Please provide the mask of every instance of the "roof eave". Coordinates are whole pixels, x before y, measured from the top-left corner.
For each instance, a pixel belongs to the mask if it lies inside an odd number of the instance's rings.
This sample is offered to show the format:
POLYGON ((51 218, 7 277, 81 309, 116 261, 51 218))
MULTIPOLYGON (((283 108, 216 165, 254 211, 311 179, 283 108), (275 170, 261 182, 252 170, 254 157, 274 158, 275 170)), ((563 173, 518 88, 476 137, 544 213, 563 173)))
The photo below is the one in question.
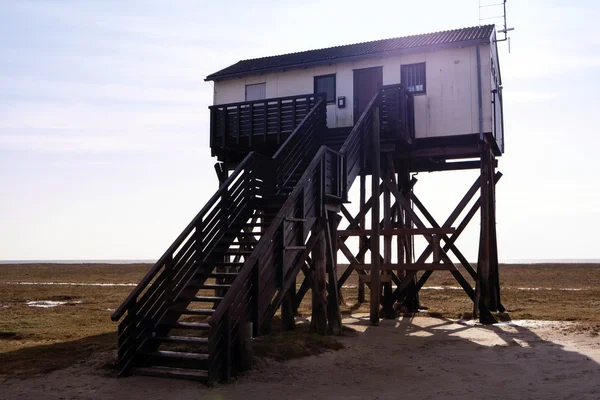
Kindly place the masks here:
POLYGON ((419 52, 424 50, 427 51, 438 50, 457 47, 471 46, 481 44, 489 44, 491 35, 487 37, 456 42, 430 45, 373 53, 331 59, 327 59, 305 63, 274 67, 244 72, 220 75, 216 73, 207 76, 203 81, 216 81, 245 76, 254 75, 258 75, 271 72, 283 71, 291 69, 304 68, 321 65, 333 64, 341 62, 355 61, 356 60, 382 56, 382 55, 389 56, 419 52))

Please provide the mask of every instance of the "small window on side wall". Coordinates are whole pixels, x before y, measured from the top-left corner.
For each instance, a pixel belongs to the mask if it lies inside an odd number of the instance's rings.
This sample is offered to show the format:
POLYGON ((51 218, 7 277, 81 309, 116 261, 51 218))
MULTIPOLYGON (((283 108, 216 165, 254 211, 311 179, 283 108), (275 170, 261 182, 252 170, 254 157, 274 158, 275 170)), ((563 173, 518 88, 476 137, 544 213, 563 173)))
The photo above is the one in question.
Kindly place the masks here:
POLYGON ((266 87, 265 83, 246 85, 245 94, 245 100, 248 101, 262 100, 266 98, 266 87))
POLYGON ((327 104, 334 104, 336 97, 336 74, 329 74, 331 75, 314 76, 314 94, 322 93, 326 93, 327 104))
POLYGON ((409 64, 401 66, 401 83, 406 87, 408 91, 414 94, 422 94, 426 93, 426 70, 425 63, 417 63, 415 64, 409 64))

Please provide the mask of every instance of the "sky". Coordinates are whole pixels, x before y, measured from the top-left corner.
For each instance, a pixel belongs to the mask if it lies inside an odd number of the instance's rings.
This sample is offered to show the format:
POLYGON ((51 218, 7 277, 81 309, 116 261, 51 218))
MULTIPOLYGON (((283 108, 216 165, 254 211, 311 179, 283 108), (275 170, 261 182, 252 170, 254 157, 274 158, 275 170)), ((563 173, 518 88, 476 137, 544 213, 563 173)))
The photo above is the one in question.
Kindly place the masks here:
MULTIPOLYGON (((252 1, 52 0, 0 0, 0 260, 133 259, 157 259, 216 190, 217 182, 209 147, 209 113, 213 87, 204 77, 239 60, 371 40, 479 25, 478 0, 366 1, 252 1)), ((510 54, 506 43, 500 43, 500 60, 504 91, 506 153, 499 161, 499 169, 504 175, 497 188, 498 241, 501 260, 544 259, 600 259, 600 247, 595 236, 600 225, 598 148, 600 141, 597 127, 600 60, 600 39, 594 22, 600 20, 600 6, 594 1, 523 0, 507 2, 509 25, 517 28, 511 33, 510 54)), ((419 174, 416 192, 439 220, 444 220, 474 180, 477 172, 419 174)), ((471 261, 477 258, 477 219, 457 243, 471 261)))

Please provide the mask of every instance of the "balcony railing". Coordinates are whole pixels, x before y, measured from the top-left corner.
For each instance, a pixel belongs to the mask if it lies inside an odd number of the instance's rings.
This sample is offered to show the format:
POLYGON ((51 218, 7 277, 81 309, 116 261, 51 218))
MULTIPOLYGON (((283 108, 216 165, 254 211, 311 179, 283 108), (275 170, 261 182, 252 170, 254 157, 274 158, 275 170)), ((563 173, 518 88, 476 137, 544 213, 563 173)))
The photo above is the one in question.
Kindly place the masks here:
POLYGON ((216 105, 209 107, 211 115, 210 129, 210 144, 212 149, 246 149, 250 150, 260 148, 263 144, 281 145, 286 139, 302 121, 322 95, 306 94, 297 96, 284 97, 253 101, 216 105))
POLYGON ((385 140, 387 139, 396 140, 408 144, 412 143, 415 134, 414 111, 414 99, 412 94, 401 84, 383 86, 381 90, 379 99, 381 130, 381 139, 385 140))

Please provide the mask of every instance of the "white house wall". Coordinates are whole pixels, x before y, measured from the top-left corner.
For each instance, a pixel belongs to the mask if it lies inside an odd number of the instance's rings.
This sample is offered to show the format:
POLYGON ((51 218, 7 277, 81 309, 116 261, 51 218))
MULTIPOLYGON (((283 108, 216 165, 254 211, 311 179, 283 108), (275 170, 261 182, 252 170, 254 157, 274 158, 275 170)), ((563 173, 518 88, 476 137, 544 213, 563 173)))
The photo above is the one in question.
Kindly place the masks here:
MULTIPOLYGON (((245 101, 245 85, 266 82, 266 98, 290 96, 311 93, 314 89, 314 76, 330 74, 336 74, 336 97, 346 96, 346 108, 339 108, 334 104, 327 105, 328 127, 345 127, 353 125, 353 69, 383 66, 383 85, 400 83, 400 73, 401 65, 422 62, 426 62, 426 94, 414 96, 415 104, 415 134, 417 138, 436 137, 479 133, 479 115, 477 85, 477 68, 476 47, 471 46, 462 48, 452 48, 435 51, 372 58, 356 61, 263 74, 223 80, 215 82, 215 104, 222 104, 245 101)), ((482 69, 483 128, 486 133, 492 131, 491 100, 491 73, 489 44, 480 45, 482 69)))

